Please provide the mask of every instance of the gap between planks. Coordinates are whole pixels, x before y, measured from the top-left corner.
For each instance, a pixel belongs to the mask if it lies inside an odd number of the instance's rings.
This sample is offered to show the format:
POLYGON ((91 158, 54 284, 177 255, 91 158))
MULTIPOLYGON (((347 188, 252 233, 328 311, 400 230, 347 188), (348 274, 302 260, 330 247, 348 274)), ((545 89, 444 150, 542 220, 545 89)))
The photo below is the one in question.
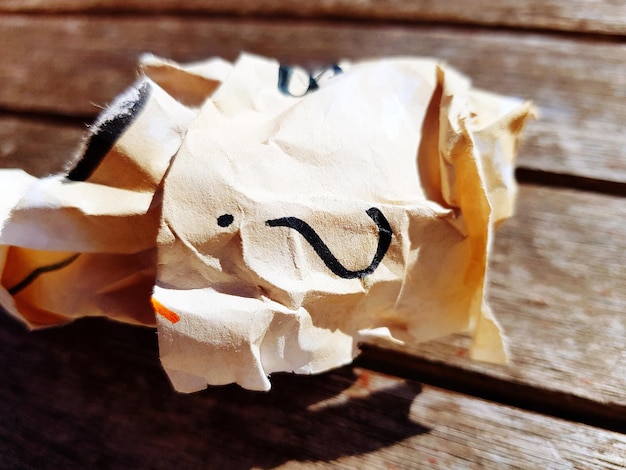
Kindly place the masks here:
POLYGON ((591 399, 570 394, 566 392, 541 387, 536 384, 531 384, 493 377, 440 361, 430 360, 410 354, 373 345, 364 344, 360 346, 362 353, 355 361, 355 365, 381 373, 410 380, 520 409, 577 423, 581 423, 599 428, 622 433, 626 430, 626 406, 618 405, 607 405, 591 399))
POLYGON ((611 181, 593 178, 572 174, 555 173, 548 171, 525 167, 523 165, 517 167, 515 172, 516 178, 519 183, 555 188, 566 188, 575 189, 579 191, 587 191, 601 194, 619 196, 626 196, 626 182, 611 181))

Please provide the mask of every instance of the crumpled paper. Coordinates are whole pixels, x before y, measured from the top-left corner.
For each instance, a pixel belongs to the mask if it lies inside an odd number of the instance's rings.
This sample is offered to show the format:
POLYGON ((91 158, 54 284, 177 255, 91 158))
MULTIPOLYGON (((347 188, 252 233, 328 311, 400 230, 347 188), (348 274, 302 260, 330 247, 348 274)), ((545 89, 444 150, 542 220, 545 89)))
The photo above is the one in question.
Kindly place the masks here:
POLYGON ((148 55, 142 58, 140 79, 108 107, 91 128, 80 156, 65 173, 39 179, 18 170, 0 170, 0 303, 10 313, 33 329, 63 323, 78 317, 103 315, 122 321, 157 326, 161 362, 177 391, 192 392, 213 384, 237 383, 252 390, 269 390, 268 376, 274 372, 317 373, 349 363, 358 352, 357 343, 373 338, 397 342, 418 342, 465 330, 473 333, 472 357, 501 363, 507 358, 499 326, 484 301, 487 262, 495 227, 512 214, 516 190, 512 167, 523 122, 534 113, 531 104, 473 89, 466 77, 432 58, 391 58, 339 64, 309 73, 262 57, 244 54, 233 64, 218 58, 184 66, 148 55))

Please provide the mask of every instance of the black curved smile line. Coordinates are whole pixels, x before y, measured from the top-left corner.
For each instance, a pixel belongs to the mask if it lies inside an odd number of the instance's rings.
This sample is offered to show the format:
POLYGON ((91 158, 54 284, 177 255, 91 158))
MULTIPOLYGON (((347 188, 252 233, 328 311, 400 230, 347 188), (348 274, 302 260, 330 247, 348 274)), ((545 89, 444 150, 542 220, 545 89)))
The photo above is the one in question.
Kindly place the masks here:
POLYGON ((389 223, 382 212, 377 207, 372 207, 366 211, 367 215, 376 223, 379 231, 379 239, 377 249, 373 259, 369 266, 360 270, 348 270, 340 263, 327 246, 311 226, 302 220, 296 217, 287 217, 269 220, 265 222, 267 226, 274 227, 286 227, 294 229, 303 236, 330 270, 339 277, 347 279, 362 278, 374 272, 384 257, 390 245, 392 237, 392 231, 389 223))

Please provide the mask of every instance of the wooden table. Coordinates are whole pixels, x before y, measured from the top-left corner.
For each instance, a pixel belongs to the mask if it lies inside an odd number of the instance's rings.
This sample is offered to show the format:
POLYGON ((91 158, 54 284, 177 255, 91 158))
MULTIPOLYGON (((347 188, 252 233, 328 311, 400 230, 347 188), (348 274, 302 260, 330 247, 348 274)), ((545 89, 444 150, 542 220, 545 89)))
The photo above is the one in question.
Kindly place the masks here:
POLYGON ((0 468, 303 468, 324 467, 389 469, 414 468, 626 469, 626 131, 626 4, 620 0, 472 1, 465 2, 332 0, 323 2, 163 0, 155 11, 148 0, 3 0, 0 4, 0 166, 19 166, 37 175, 60 170, 79 143, 86 125, 99 109, 134 80, 136 57, 145 50, 184 62, 219 55, 233 60, 241 49, 308 66, 343 58, 404 54, 438 56, 472 77, 479 87, 532 99, 541 107, 542 119, 529 124, 519 159, 518 178, 521 182, 518 215, 499 231, 491 266, 490 301, 508 334, 514 362, 504 367, 471 362, 465 355, 468 338, 461 334, 401 351, 368 345, 355 365, 316 377, 274 375, 271 393, 252 393, 228 385, 189 395, 174 393, 159 365, 155 331, 96 319, 82 320, 62 328, 30 333, 6 315, 0 318, 0 468))

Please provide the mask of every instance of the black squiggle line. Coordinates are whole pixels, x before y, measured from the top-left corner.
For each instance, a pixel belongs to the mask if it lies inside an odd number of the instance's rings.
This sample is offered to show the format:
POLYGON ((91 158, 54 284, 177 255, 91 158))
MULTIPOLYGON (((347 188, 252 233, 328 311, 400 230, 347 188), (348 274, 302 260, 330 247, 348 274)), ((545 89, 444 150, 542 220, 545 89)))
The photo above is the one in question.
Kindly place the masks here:
POLYGON ((379 239, 377 249, 372 261, 369 266, 363 269, 354 271, 346 269, 337 259, 312 227, 302 220, 296 217, 287 217, 269 220, 266 221, 266 225, 273 227, 281 226, 291 228, 299 232, 312 247, 325 264, 334 274, 345 279, 362 278, 374 272, 384 257, 390 245, 393 233, 389 223, 382 212, 377 207, 372 207, 366 211, 367 215, 375 222, 379 230, 379 239))
POLYGON ((76 253, 65 259, 57 263, 37 268, 16 285, 8 289, 8 291, 11 295, 15 295, 27 287, 33 282, 41 275, 45 273, 61 269, 67 266, 77 259, 80 255, 80 253, 76 253))

